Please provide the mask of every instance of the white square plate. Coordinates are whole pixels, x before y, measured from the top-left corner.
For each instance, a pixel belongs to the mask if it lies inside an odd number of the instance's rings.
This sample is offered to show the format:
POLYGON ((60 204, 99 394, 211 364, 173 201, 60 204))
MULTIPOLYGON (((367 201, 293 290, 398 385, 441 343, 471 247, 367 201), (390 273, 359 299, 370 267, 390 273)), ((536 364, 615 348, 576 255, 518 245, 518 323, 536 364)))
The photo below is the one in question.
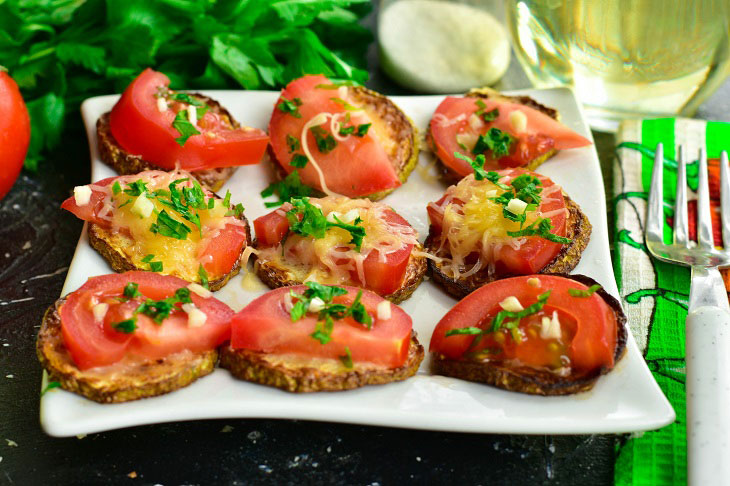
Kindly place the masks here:
MULTIPOLYGON (((227 370, 219 369, 188 387, 166 395, 127 403, 102 405, 57 388, 42 396, 40 419, 45 432, 54 436, 71 436, 151 423, 214 418, 280 418, 314 420, 460 432, 562 434, 616 433, 658 428, 674 420, 675 414, 646 367, 633 338, 629 336, 627 352, 612 372, 600 378, 592 391, 564 397, 541 397, 508 392, 480 384, 429 374, 430 358, 426 358, 416 376, 403 382, 333 393, 295 394, 234 379, 227 370)), ((591 147, 562 151, 538 170, 560 184, 582 208, 594 226, 591 240, 575 272, 594 277, 610 294, 619 297, 610 260, 603 181, 595 148, 591 147)), ((425 237, 427 230, 426 203, 437 200, 447 187, 436 178, 431 154, 421 154, 418 166, 404 185, 385 199, 425 237)), ((427 348, 435 324, 457 302, 433 283, 426 280, 402 306, 412 317, 420 342, 427 348)), ((214 91, 206 93, 221 102, 241 123, 265 129, 278 92, 214 91)), ((259 195, 272 178, 270 164, 240 167, 221 192, 230 189, 233 202, 243 202, 249 221, 267 212, 259 195)), ((112 272, 108 264, 89 246, 85 230, 79 241, 63 290, 64 295, 82 285, 88 277, 112 272)), ((116 174, 99 159, 95 127, 98 117, 111 109, 118 95, 89 98, 81 106, 90 144, 93 182, 116 174)), ((520 91, 559 111, 565 124, 590 139, 591 134, 572 92, 566 89, 520 91)), ((237 276, 215 295, 237 311, 266 290, 255 276, 237 276)), ((442 96, 396 96, 391 98, 423 131, 442 96)))

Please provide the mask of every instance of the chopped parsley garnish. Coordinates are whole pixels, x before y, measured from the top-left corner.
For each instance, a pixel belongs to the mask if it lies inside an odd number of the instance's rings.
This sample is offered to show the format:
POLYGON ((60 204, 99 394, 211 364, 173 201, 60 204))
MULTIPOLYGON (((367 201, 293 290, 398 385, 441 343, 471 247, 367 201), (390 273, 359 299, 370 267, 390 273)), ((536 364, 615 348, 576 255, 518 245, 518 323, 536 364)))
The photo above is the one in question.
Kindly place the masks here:
POLYGON ((129 334, 133 332, 137 329, 136 322, 136 315, 135 318, 132 318, 118 322, 112 324, 112 327, 116 330, 126 334, 129 334))
POLYGON ((316 282, 305 282, 307 288, 302 295, 290 290, 290 297, 297 299, 290 312, 291 321, 295 322, 306 315, 312 301, 316 298, 320 299, 324 304, 323 308, 317 312, 317 323, 314 331, 310 336, 323 344, 327 344, 331 339, 331 334, 334 328, 334 320, 339 320, 347 317, 351 317, 358 322, 370 329, 372 325, 372 318, 361 301, 362 295, 362 290, 359 291, 355 299, 350 306, 333 303, 334 297, 347 294, 347 290, 339 287, 322 285, 316 282))
POLYGON ((122 191, 121 186, 118 181, 115 181, 113 185, 112 186, 112 191, 114 195, 116 195, 120 193, 122 191))
POLYGON ((146 185, 148 184, 140 179, 129 183, 127 183, 127 188, 123 192, 128 195, 136 197, 141 195, 147 191, 146 185))
POLYGON ((483 168, 485 161, 485 156, 482 154, 479 155, 473 160, 469 157, 458 152, 454 152, 454 156, 459 159, 463 160, 469 163, 472 167, 474 171, 475 179, 476 181, 483 180, 488 177, 488 173, 483 168))
POLYGON ((305 236, 311 236, 316 239, 324 238, 327 230, 336 226, 349 232, 352 238, 349 243, 355 245, 355 250, 360 252, 363 240, 366 234, 365 229, 362 225, 362 221, 359 217, 355 219, 354 224, 345 223, 335 216, 333 222, 328 221, 320 209, 309 202, 308 198, 294 199, 290 203, 295 207, 287 212, 286 216, 290 224, 290 231, 305 236))
POLYGON ((468 327, 446 331, 445 336, 460 335, 479 335, 492 333, 504 328, 510 330, 514 339, 519 342, 521 336, 516 331, 522 318, 535 314, 542 310, 552 291, 548 291, 538 296, 536 302, 520 311, 516 312, 502 310, 497 313, 492 320, 491 325, 487 326, 483 329, 476 327, 468 327))
POLYGON ((269 208, 279 206, 290 201, 294 198, 302 198, 311 195, 311 189, 301 183, 298 171, 295 170, 289 174, 281 181, 271 183, 268 187, 261 192, 261 197, 266 198, 275 194, 279 196, 279 201, 269 202, 264 202, 265 207, 269 208))
POLYGON ((165 236, 181 240, 187 239, 187 235, 192 231, 188 226, 181 222, 179 222, 174 219, 163 209, 158 215, 157 221, 150 226, 150 231, 155 234, 159 234, 165 236))
POLYGON ((232 210, 227 211, 226 216, 233 216, 237 218, 241 218, 240 217, 243 213, 245 209, 241 202, 239 203, 234 206, 232 210))
POLYGON ((148 263, 151 271, 156 272, 162 272, 163 270, 163 263, 160 261, 153 261, 154 257, 154 255, 153 254, 149 254, 144 257, 141 261, 144 263, 148 263))
POLYGON ((182 102, 196 107, 201 107, 206 106, 204 102, 186 93, 176 92, 169 92, 168 98, 172 100, 182 102))
POLYGON ((129 299, 138 297, 142 295, 138 289, 138 283, 130 282, 125 285, 123 292, 123 296, 129 299))
POLYGON ((201 286, 209 290, 209 282, 208 275, 205 269, 202 264, 199 265, 198 274, 201 282, 201 286))
POLYGON ((347 369, 351 369, 353 368, 353 364, 352 357, 350 349, 346 345, 345 350, 345 355, 339 357, 340 360, 347 369))
POLYGON ((299 111, 298 107, 302 105, 302 101, 300 98, 296 97, 291 100, 282 97, 280 102, 278 108, 282 113, 290 114, 296 118, 301 118, 302 116, 299 111))
POLYGON ((362 124, 358 125, 357 132, 354 134, 359 137, 362 137, 366 135, 369 129, 372 124, 370 123, 366 123, 368 124, 362 124))
POLYGON ((367 133, 369 129, 372 124, 368 123, 366 124, 361 124, 356 127, 354 125, 344 126, 340 128, 338 132, 340 136, 354 135, 358 137, 364 137, 367 133))
POLYGON ((495 120, 499 115, 499 110, 496 108, 487 112, 486 109, 486 105, 482 99, 478 99, 474 102, 479 109, 474 113, 478 116, 481 116, 485 122, 489 122, 495 120))
POLYGON ((47 392, 53 389, 61 387, 61 383, 58 381, 49 381, 47 385, 41 392, 41 396, 42 396, 47 392))
POLYGON ((491 198, 491 200, 503 206, 503 217, 511 221, 520 222, 522 227, 527 217, 527 212, 537 210, 541 200, 540 194, 542 190, 541 183, 537 177, 526 174, 522 174, 512 180, 506 191, 497 197, 491 198), (526 206, 522 213, 517 214, 508 209, 509 204, 512 199, 517 199, 526 203, 526 206))
POLYGON ((571 239, 559 236, 550 232, 553 228, 552 221, 548 218, 542 218, 537 220, 528 226, 517 231, 507 231, 508 235, 513 237, 532 236, 537 236, 552 242, 563 244, 571 243, 571 239))
POLYGON ((590 297, 598 290, 602 288, 602 286, 598 284, 595 284, 584 290, 583 289, 571 288, 568 289, 569 294, 574 297, 582 298, 586 298, 590 297))
POLYGON ((339 135, 344 136, 350 135, 354 133, 355 131, 355 127, 354 125, 350 125, 345 127, 344 126, 339 129, 339 135))
POLYGON ((290 165, 296 168, 304 168, 307 164, 309 159, 305 156, 297 153, 298 154, 294 154, 290 162, 290 165))
POLYGON ((299 149, 301 144, 300 143, 299 139, 298 139, 290 134, 286 134, 286 142, 289 148, 289 153, 295 152, 299 149))
POLYGON ((187 140, 192 136, 200 134, 193 124, 191 124, 188 118, 188 110, 180 110, 173 121, 172 125, 181 135, 175 139, 180 146, 184 146, 187 140))
POLYGON ((472 151, 473 154, 479 154, 484 153, 488 150, 492 151, 492 156, 496 159, 509 155, 511 145, 515 142, 516 139, 507 133, 500 130, 498 128, 492 127, 486 134, 480 135, 472 151))
POLYGON ((337 143, 333 136, 326 130, 319 125, 310 128, 310 132, 313 134, 318 150, 322 153, 328 153, 336 147, 337 143))

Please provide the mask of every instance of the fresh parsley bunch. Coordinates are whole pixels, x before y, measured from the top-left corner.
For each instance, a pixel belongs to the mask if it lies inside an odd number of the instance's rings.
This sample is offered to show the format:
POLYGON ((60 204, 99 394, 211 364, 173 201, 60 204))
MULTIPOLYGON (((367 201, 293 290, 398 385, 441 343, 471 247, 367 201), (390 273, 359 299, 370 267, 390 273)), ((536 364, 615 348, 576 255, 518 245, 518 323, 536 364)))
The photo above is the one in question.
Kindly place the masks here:
POLYGON ((87 97, 121 91, 146 67, 153 67, 169 76, 174 87, 207 89, 234 88, 256 89, 277 88, 304 74, 321 73, 331 78, 348 79, 362 84, 366 79, 364 53, 373 35, 357 22, 370 10, 370 0, 0 0, 0 65, 6 67, 21 89, 31 115, 32 137, 26 167, 35 170, 43 150, 56 147, 69 125, 67 119, 70 114, 77 115, 80 102, 87 97))

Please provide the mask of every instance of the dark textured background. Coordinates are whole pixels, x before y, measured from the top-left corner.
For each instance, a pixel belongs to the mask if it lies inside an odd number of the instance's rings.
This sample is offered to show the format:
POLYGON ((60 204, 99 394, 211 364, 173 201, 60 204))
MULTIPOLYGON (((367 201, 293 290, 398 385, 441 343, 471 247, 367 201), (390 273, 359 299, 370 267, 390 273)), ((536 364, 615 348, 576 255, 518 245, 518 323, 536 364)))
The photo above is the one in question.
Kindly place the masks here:
MULTIPOLYGON (((274 420, 214 420, 144 426, 75 438, 53 439, 42 433, 38 421, 41 372, 34 350, 36 332, 44 310, 58 297, 83 223, 58 207, 75 186, 89 182, 88 149, 79 116, 69 121, 75 129, 36 176, 23 175, 0 205, 0 484, 164 484, 358 484, 437 484, 450 483, 503 485, 530 484, 573 485, 612 485, 614 452, 622 437, 607 435, 583 436, 537 436, 454 434, 313 422, 274 420)), ((704 119, 730 119, 728 97, 730 86, 728 82, 697 114, 704 119)), ((369 54, 370 86, 389 95, 409 93, 393 84, 378 70, 375 45, 369 54)), ((611 135, 594 133, 609 191, 611 186, 611 162, 614 140, 611 135)), ((503 89, 522 88, 529 84, 515 61, 498 87, 503 89)))

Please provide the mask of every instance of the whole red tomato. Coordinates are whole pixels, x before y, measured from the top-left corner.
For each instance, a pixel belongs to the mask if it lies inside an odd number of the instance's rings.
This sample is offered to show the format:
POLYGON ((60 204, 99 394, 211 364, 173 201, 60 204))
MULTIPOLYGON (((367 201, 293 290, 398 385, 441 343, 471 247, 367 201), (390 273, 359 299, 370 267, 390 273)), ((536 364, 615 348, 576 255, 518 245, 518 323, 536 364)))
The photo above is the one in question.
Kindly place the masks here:
POLYGON ((0 68, 0 200, 4 197, 10 189, 17 178, 24 162, 30 139, 30 121, 27 109, 17 85, 7 73, 0 68))

